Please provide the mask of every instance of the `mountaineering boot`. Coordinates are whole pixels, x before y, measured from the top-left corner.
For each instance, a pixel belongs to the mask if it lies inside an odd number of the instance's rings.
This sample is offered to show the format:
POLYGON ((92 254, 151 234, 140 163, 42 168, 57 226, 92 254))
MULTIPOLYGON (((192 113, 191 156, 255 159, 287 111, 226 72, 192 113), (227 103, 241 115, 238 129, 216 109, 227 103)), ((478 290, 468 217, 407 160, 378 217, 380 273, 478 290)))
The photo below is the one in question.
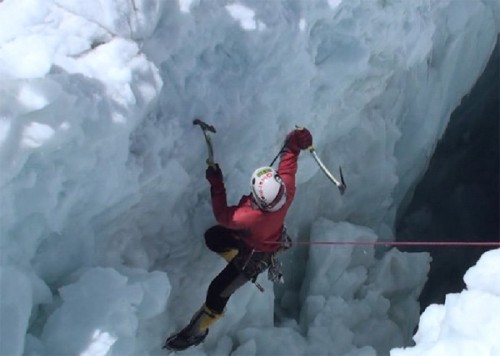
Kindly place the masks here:
POLYGON ((232 249, 222 252, 220 252, 219 255, 223 257, 228 263, 231 262, 234 257, 238 254, 238 250, 236 249, 232 249))
POLYGON ((197 345, 204 341, 208 333, 208 328, 223 315, 221 314, 217 314, 204 305, 193 316, 188 326, 187 326, 179 332, 169 337, 165 343, 164 348, 177 351, 185 350, 189 347, 197 345))

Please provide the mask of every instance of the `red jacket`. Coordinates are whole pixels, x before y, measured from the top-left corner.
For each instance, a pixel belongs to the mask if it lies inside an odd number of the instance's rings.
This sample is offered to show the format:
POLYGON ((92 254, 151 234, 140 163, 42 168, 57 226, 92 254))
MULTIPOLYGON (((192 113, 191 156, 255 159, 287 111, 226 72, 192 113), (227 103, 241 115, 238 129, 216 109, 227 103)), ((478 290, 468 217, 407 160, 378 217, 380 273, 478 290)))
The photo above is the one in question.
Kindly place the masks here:
POLYGON ((211 187, 211 194, 213 211, 216 219, 219 224, 230 229, 239 230, 243 241, 251 248, 265 252, 273 252, 280 248, 279 244, 268 242, 279 242, 283 227, 285 217, 294 197, 296 189, 295 184, 295 177, 297 170, 297 160, 300 152, 294 153, 287 149, 281 156, 278 171, 286 186, 286 201, 284 206, 279 210, 275 212, 266 212, 261 210, 253 204, 250 195, 243 196, 237 206, 228 206, 227 201, 224 183, 222 178, 213 183, 211 187))

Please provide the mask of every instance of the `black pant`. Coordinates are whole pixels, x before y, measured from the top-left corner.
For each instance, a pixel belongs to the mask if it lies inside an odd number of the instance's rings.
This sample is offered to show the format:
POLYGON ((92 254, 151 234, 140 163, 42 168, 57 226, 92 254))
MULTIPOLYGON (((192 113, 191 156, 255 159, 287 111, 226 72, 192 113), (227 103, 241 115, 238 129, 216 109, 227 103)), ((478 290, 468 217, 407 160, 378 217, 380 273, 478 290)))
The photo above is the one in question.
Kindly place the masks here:
POLYGON ((238 236, 238 232, 216 224, 205 232, 205 239, 207 247, 211 250, 217 253, 222 253, 232 249, 237 249, 239 253, 213 280, 208 289, 205 303, 208 308, 220 314, 223 313, 225 307, 231 295, 239 288, 265 270, 269 265, 272 254, 253 251, 246 246, 238 236))

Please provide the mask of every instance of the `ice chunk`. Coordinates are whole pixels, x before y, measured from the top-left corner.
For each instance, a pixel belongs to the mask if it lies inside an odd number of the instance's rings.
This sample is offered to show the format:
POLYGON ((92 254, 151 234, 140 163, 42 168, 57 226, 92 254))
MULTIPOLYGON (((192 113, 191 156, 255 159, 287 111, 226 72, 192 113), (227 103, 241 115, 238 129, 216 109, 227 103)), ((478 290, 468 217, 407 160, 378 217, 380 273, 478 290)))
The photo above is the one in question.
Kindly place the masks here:
POLYGON ((240 4, 233 4, 225 6, 230 15, 239 22, 242 28, 246 30, 254 30, 257 28, 257 24, 255 20, 255 12, 249 8, 240 4))
POLYGON ((0 335, 1 342, 0 345, 0 354, 5 355, 22 355, 24 348, 24 344, 33 302, 31 282, 23 273, 16 269, 8 266, 0 266, 0 312, 1 316, 0 335))
POLYGON ((22 144, 27 147, 36 148, 42 146, 45 142, 49 140, 53 137, 55 130, 48 125, 35 122, 32 122, 25 128, 23 133, 22 144))
POLYGON ((391 351, 391 356, 416 355, 431 355, 450 354, 467 356, 472 353, 483 355, 494 355, 500 348, 500 342, 498 336, 500 332, 500 296, 496 291, 499 281, 498 269, 500 264, 499 249, 485 252, 477 264, 469 269, 464 278, 466 280, 468 289, 461 292, 447 295, 444 305, 429 305, 421 316, 418 332, 413 336, 417 346, 404 349, 395 349, 391 351))
POLYGON ((475 266, 469 269, 464 276, 464 280, 467 285, 468 289, 473 290, 481 291, 493 294, 500 297, 500 249, 489 251, 483 254, 475 266))
POLYGON ((50 317, 43 330, 42 339, 47 349, 50 354, 92 354, 96 352, 100 354, 126 355, 133 354, 136 342, 135 338, 141 319, 155 316, 162 311, 168 296, 168 282, 161 274, 157 273, 149 281, 149 276, 135 272, 133 278, 140 283, 132 281, 111 268, 95 268, 84 272, 76 283, 64 287, 60 289, 62 304, 50 317), (157 288, 152 288, 155 282, 161 283, 157 288), (142 284, 141 279, 146 283, 142 284))

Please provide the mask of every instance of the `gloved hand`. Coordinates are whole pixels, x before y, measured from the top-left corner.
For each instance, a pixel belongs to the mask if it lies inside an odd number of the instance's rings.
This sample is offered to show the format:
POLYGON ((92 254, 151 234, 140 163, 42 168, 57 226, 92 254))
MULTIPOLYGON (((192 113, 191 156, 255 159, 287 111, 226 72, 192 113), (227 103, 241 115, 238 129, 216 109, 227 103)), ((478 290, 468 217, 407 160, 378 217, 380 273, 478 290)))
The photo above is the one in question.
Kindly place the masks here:
POLYGON ((287 140, 288 140, 287 147, 293 152, 297 153, 301 150, 307 149, 312 146, 313 142, 312 136, 308 129, 304 128, 300 128, 293 131, 288 135, 287 140))
POLYGON ((209 165, 208 166, 206 170, 206 178, 210 185, 214 185, 214 184, 222 182, 223 178, 223 175, 221 170, 218 164, 213 165, 215 166, 209 165))

